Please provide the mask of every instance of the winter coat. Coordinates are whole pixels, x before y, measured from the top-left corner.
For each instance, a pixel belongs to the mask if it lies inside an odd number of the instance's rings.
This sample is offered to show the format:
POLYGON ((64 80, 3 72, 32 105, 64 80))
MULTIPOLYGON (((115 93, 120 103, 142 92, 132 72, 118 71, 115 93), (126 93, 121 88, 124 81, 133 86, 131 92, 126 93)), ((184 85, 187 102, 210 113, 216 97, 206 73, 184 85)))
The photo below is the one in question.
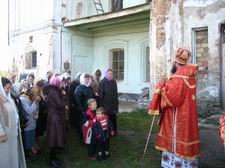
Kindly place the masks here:
POLYGON ((36 125, 38 117, 39 107, 39 105, 38 105, 33 102, 26 96, 22 95, 19 99, 20 99, 24 110, 26 113, 26 118, 27 120, 26 124, 26 128, 23 129, 26 131, 32 130, 36 129, 36 125))
POLYGON ((75 98, 74 93, 76 89, 80 84, 81 83, 77 80, 73 80, 70 85, 69 90, 69 95, 70 105, 75 105, 75 98))
POLYGON ((105 108, 106 113, 111 115, 114 114, 118 113, 118 107, 119 103, 118 98, 117 84, 115 80, 113 78, 110 82, 108 79, 104 78, 100 81, 99 85, 98 92, 99 93, 100 105, 105 108))
POLYGON ((80 82, 77 80, 73 80, 70 85, 69 90, 69 98, 70 106, 69 121, 72 126, 75 126, 78 121, 79 117, 80 118, 78 114, 80 112, 77 109, 77 107, 75 103, 76 103, 75 101, 75 97, 74 93, 77 87, 79 86, 80 82))
POLYGON ((92 129, 93 139, 96 141, 100 141, 104 142, 110 137, 111 133, 113 130, 112 124, 110 120, 109 121, 108 116, 105 115, 103 118, 99 119, 95 118, 96 120, 96 121, 93 125, 92 129))
POLYGON ((95 111, 91 111, 89 108, 84 116, 83 121, 83 130, 84 142, 87 144, 91 144, 93 143, 92 132, 92 127, 94 123, 95 113, 95 111))
POLYGON ((6 94, 2 94, 3 92, 3 88, 1 83, 0 86, 0 135, 6 135, 7 138, 6 141, 2 142, 0 137, 0 157, 1 155, 0 162, 0 167, 5 168, 26 168, 26 164, 23 147, 21 132, 19 120, 18 116, 18 112, 16 106, 11 97, 4 95, 6 94))
POLYGON ((77 109, 80 113, 81 114, 85 114, 85 112, 86 112, 88 108, 87 101, 91 98, 95 98, 94 92, 93 91, 91 87, 90 86, 88 87, 84 85, 81 84, 76 88, 75 93, 75 99, 77 107, 77 109))
POLYGON ((66 127, 65 108, 66 102, 64 98, 61 93, 61 91, 58 87, 51 85, 47 85, 49 86, 44 87, 43 92, 46 96, 47 94, 46 104, 48 113, 47 116, 47 123, 46 127, 47 137, 48 146, 51 147, 64 147, 66 139, 66 127))
POLYGON ((36 135, 37 137, 42 136, 43 136, 45 131, 46 131, 46 127, 47 117, 47 112, 46 101, 42 99, 42 100, 39 104, 39 111, 36 127, 36 135))

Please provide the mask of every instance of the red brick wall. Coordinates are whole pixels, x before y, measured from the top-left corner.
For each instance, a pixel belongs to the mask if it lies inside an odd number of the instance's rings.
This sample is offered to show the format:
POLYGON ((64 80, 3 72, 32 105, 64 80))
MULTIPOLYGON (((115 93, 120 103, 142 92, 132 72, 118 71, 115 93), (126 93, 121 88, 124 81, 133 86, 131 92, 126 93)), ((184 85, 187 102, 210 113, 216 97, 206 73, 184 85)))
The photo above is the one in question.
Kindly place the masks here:
POLYGON ((208 77, 208 30, 203 30, 199 31, 196 31, 196 60, 199 67, 198 78, 200 83, 201 81, 201 79, 207 79, 208 77))

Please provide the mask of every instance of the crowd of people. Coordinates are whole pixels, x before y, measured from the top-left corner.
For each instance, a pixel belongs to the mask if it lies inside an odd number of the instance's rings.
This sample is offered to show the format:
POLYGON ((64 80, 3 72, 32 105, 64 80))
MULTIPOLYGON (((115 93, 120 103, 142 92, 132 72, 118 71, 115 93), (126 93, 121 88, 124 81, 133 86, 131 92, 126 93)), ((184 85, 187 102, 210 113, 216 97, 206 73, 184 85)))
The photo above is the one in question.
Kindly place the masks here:
MULTIPOLYGON (((6 168, 26 168, 26 160, 40 152, 39 137, 46 134, 46 138, 49 149, 49 163, 51 167, 56 168, 62 167, 62 162, 58 157, 58 153, 62 152, 66 142, 66 136, 68 123, 77 131, 79 143, 87 146, 87 158, 91 160, 97 160, 102 161, 107 159, 111 156, 110 149, 110 137, 117 134, 118 93, 117 88, 117 84, 113 77, 112 69, 106 69, 103 73, 103 79, 101 70, 96 69, 92 75, 85 73, 78 73, 73 81, 68 73, 58 74, 52 74, 49 70, 46 80, 42 79, 38 80, 34 84, 35 78, 31 73, 18 87, 15 82, 16 76, 12 74, 9 78, 1 77, 0 84, 0 166, 6 168)), ((161 79, 157 84, 151 101, 148 108, 149 114, 154 115, 152 125, 154 124, 155 115, 160 115, 159 130, 156 140, 156 149, 162 151, 161 168, 175 168, 179 167, 188 168, 194 168, 198 167, 198 158, 200 154, 200 147, 196 95, 196 86, 197 82, 196 77, 198 66, 193 64, 188 64, 188 61, 191 57, 191 52, 187 49, 183 48, 179 48, 176 53, 175 60, 171 71, 171 75, 169 79, 163 75, 161 79)), ((224 144, 225 134, 225 114, 220 118, 220 134, 222 143, 224 144)), ((150 137, 151 129, 148 137, 150 137)))
POLYGON ((110 136, 115 136, 117 133, 117 120, 116 115, 118 112, 118 98, 117 83, 113 78, 112 69, 107 69, 102 73, 100 69, 95 69, 92 75, 85 73, 78 73, 73 80, 69 73, 55 74, 49 71, 46 73, 46 79, 40 79, 36 80, 34 75, 30 74, 18 84, 16 81, 16 74, 11 74, 7 77, 1 77, 0 84, 0 150, 0 165, 9 168, 26 168, 26 160, 38 155, 41 149, 39 142, 40 137, 45 135, 46 140, 49 150, 49 165, 54 168, 59 168, 63 166, 62 160, 60 159, 58 154, 62 152, 66 143, 67 131, 69 127, 74 127, 78 135, 80 144, 87 146, 87 158, 91 160, 97 160, 102 161, 108 159, 111 155, 109 151, 109 144, 110 136))

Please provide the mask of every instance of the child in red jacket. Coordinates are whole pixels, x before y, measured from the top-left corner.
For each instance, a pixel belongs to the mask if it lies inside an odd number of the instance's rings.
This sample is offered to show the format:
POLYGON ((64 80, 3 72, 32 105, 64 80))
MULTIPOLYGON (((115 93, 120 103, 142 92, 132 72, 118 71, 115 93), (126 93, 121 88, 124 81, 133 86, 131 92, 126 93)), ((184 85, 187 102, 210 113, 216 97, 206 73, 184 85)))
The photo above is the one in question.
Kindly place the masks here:
POLYGON ((96 121, 93 126, 93 134, 96 142, 97 152, 97 156, 100 161, 107 159, 109 157, 110 157, 109 149, 109 145, 110 135, 114 135, 114 131, 113 130, 111 121, 109 120, 107 114, 106 116, 104 108, 101 107, 96 110, 96 118, 95 116, 96 121))
POLYGON ((84 140, 85 144, 87 144, 88 155, 88 159, 93 160, 97 159, 96 158, 95 153, 96 155, 96 151, 94 141, 92 134, 92 127, 95 121, 95 111, 97 107, 97 104, 95 99, 89 99, 87 103, 88 105, 88 109, 84 116, 83 121, 83 132, 84 140))

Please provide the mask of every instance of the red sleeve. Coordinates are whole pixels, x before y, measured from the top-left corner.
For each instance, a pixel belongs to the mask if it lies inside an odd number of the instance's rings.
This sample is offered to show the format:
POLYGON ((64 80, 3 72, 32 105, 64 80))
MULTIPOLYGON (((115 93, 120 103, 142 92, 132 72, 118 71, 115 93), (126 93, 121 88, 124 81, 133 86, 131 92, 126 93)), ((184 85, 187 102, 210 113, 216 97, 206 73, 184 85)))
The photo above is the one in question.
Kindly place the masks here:
POLYGON ((151 100, 148 105, 148 114, 153 115, 159 115, 161 110, 161 93, 159 92, 162 92, 158 89, 157 88, 154 92, 153 96, 151 100))

